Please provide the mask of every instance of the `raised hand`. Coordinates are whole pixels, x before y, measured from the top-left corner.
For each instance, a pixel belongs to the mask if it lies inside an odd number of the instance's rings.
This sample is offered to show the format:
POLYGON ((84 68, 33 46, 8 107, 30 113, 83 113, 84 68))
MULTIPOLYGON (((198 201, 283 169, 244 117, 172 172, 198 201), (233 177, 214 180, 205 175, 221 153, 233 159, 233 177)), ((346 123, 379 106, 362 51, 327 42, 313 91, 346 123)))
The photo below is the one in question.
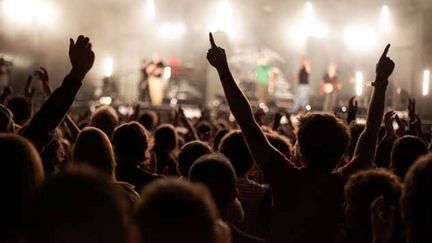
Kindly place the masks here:
POLYGON ((378 196, 373 202, 371 206, 371 221, 373 240, 374 243, 386 243, 391 241, 394 229, 394 222, 396 211, 395 206, 390 206, 387 210, 384 205, 384 200, 383 196, 378 196))
POLYGON ((407 100, 409 101, 408 108, 408 112, 410 121, 414 121, 416 117, 416 102, 414 98, 412 99, 407 100))
POLYGON ((395 63, 388 57, 387 56, 390 46, 390 44, 388 44, 383 52, 377 65, 376 66, 376 79, 373 83, 374 86, 386 86, 388 83, 388 79, 389 77, 392 73, 394 69, 395 65, 395 63))
POLYGON ((73 39, 70 39, 69 54, 70 59, 72 66, 72 72, 81 76, 84 77, 88 71, 92 68, 95 59, 95 55, 92 49, 92 45, 88 37, 83 37, 85 36, 80 35, 77 39, 75 43, 73 39))
POLYGON ((224 49, 217 46, 214 40, 212 33, 209 33, 209 42, 210 40, 211 47, 208 51, 207 55, 207 59, 211 65, 217 69, 226 68, 228 68, 228 64, 226 54, 224 49))
POLYGON ((391 110, 392 111, 388 111, 384 116, 384 122, 386 134, 385 135, 386 138, 393 138, 395 135, 395 133, 392 122, 395 115, 396 114, 395 111, 391 110))
POLYGON ((8 96, 9 97, 13 92, 13 90, 11 86, 10 85, 6 85, 8 86, 5 86, 1 95, 0 96, 0 104, 4 104, 4 103, 8 96))
POLYGON ((34 71, 34 76, 41 81, 44 93, 48 96, 52 93, 52 91, 49 82, 49 78, 47 70, 44 67, 40 67, 40 68, 34 71))
POLYGON ((30 101, 31 101, 35 93, 35 88, 31 87, 32 77, 32 75, 28 75, 30 76, 28 77, 24 91, 24 95, 27 100, 30 101))
POLYGON ((356 116, 358 107, 358 103, 355 99, 355 96, 351 97, 349 100, 349 102, 347 116, 347 120, 348 124, 352 121, 356 119, 356 116))

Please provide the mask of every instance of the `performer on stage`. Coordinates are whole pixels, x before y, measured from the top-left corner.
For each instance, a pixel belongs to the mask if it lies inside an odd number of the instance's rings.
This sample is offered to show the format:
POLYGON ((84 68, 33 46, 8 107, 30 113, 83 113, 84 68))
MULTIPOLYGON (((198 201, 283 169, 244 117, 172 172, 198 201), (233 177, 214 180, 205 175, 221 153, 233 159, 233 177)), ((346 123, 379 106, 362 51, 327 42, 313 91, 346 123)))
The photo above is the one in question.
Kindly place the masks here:
POLYGON ((256 82, 257 80, 255 92, 256 96, 260 102, 262 102, 266 103, 268 101, 269 93, 269 82, 271 66, 268 63, 265 57, 259 57, 257 61, 255 73, 256 75, 256 82))
POLYGON ((307 106, 309 102, 309 89, 310 91, 309 79, 311 71, 310 63, 307 59, 303 59, 301 63, 300 72, 299 70, 298 77, 298 83, 299 81, 297 88, 296 96, 292 110, 293 113, 297 112, 301 109, 305 108, 306 104, 307 106))
POLYGON ((323 111, 329 112, 333 112, 333 110, 336 104, 337 97, 337 93, 340 88, 337 77, 337 65, 333 60, 329 65, 321 83, 321 90, 325 97, 323 105, 323 111))
POLYGON ((11 71, 12 63, 8 61, 2 57, 0 57, 0 90, 3 90, 5 86, 11 85, 10 75, 11 71))
POLYGON ((140 94, 140 100, 149 100, 152 105, 161 105, 163 100, 164 87, 164 83, 162 77, 164 70, 165 65, 160 59, 159 55, 157 53, 153 53, 151 62, 144 62, 143 68, 141 70, 141 81, 139 86, 140 94))

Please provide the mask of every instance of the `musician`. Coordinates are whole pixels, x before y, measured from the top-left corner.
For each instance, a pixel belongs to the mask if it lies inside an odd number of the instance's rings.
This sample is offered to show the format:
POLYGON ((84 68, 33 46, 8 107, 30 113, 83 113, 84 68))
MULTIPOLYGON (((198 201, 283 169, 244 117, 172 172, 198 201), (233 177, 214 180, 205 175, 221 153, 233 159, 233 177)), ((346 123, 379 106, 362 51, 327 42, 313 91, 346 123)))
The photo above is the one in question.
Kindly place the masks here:
POLYGON ((143 67, 141 70, 141 80, 139 88, 140 92, 140 100, 149 100, 152 105, 161 105, 163 100, 164 84, 162 77, 164 72, 165 64, 161 60, 157 53, 153 53, 151 61, 147 62, 143 60, 143 67))
POLYGON ((297 89, 296 96, 292 110, 292 112, 297 112, 301 109, 305 108, 305 107, 309 102, 309 92, 310 88, 309 79, 311 71, 310 63, 307 59, 303 59, 300 64, 300 69, 298 75, 298 84, 297 89))
POLYGON ((338 82, 337 71, 337 65, 333 60, 329 65, 321 83, 321 90, 325 97, 323 104, 323 111, 328 112, 332 112, 336 104, 337 97, 337 93, 340 88, 340 86, 338 82))
POLYGON ((264 103, 268 101, 269 93, 269 83, 271 67, 268 63, 265 57, 258 57, 256 67, 255 71, 257 84, 256 82, 256 90, 255 92, 256 96, 260 102, 264 102, 264 103))

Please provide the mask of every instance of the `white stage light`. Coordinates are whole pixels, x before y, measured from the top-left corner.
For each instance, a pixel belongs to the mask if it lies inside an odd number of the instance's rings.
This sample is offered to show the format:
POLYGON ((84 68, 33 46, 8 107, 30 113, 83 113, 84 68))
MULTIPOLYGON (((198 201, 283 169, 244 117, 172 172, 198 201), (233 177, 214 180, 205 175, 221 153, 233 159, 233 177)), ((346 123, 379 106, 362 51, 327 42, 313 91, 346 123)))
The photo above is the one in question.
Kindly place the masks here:
POLYGON ((165 67, 164 70, 163 75, 163 79, 169 80, 171 76, 171 67, 165 67))
POLYGON ((300 45, 305 44, 308 38, 313 38, 322 39, 328 37, 328 29, 324 24, 317 20, 314 14, 312 4, 311 2, 306 2, 304 12, 300 20, 291 28, 291 38, 294 43, 300 45))
POLYGON ((430 74, 430 71, 428 70, 424 70, 423 75, 422 93, 423 96, 427 96, 429 93, 430 74))
POLYGON ((363 73, 361 72, 356 72, 355 77, 355 92, 356 96, 361 96, 363 92, 363 88, 364 82, 363 73))
POLYGON ((104 63, 104 73, 105 77, 111 77, 113 73, 113 67, 114 63, 113 58, 109 57, 110 58, 105 58, 104 63))
POLYGON ((146 12, 146 18, 149 20, 154 20, 156 15, 155 7, 155 3, 154 0, 147 0, 146 3, 145 14, 146 12))
POLYGON ((4 0, 2 3, 2 7, 3 13, 7 20, 16 24, 30 25, 34 24, 38 24, 44 26, 49 26, 54 24, 56 19, 56 13, 54 7, 49 2, 40 0, 4 0))
POLYGON ((230 38, 236 39, 240 36, 239 20, 234 17, 233 9, 231 4, 229 0, 220 0, 215 7, 215 15, 212 19, 211 17, 211 21, 208 25, 208 31, 213 32, 221 31, 226 33, 230 38))
POLYGON ((112 98, 108 96, 104 96, 99 99, 100 104, 105 105, 110 105, 112 102, 112 98))
POLYGON ((391 16, 389 8, 387 5, 383 5, 385 6, 382 6, 380 16, 380 28, 385 32, 389 32, 391 28, 391 16))
POLYGON ((377 35, 375 31, 371 28, 366 26, 351 26, 347 28, 346 28, 344 32, 344 38, 351 50, 356 51, 368 51, 372 50, 376 47, 377 43, 377 35))
POLYGON ((181 23, 165 23, 161 25, 158 31, 159 36, 162 38, 167 39, 179 38, 180 37, 185 33, 186 29, 185 25, 181 23))
POLYGON ((306 105, 305 107, 306 111, 311 111, 311 109, 312 109, 310 105, 306 105))

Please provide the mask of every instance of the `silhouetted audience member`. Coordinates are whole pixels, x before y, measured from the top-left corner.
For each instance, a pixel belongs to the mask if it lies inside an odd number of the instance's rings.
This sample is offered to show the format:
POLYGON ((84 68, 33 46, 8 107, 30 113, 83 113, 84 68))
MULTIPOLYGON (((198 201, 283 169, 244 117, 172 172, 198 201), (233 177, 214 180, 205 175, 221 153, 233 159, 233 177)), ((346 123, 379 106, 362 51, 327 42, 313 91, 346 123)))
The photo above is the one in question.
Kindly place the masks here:
POLYGON ((264 196, 269 187, 261 185, 249 179, 248 174, 252 168, 254 161, 245 142, 241 131, 236 130, 229 133, 223 138, 219 147, 219 151, 227 157, 231 163, 236 173, 237 179, 237 188, 239 192, 238 197, 241 203, 245 213, 244 226, 245 231, 249 233, 253 232, 258 235, 261 236, 265 230, 263 228, 262 221, 260 221, 260 216, 262 213, 261 209, 265 208, 264 196))
POLYGON ((391 153, 391 157, 390 168, 403 180, 407 171, 418 158, 428 152, 427 146, 422 140, 417 137, 409 135, 406 135, 396 140, 391 153))
POLYGON ((113 150, 109 139, 105 133, 99 129, 94 127, 87 127, 81 131, 77 138, 73 152, 73 159, 75 163, 80 164, 82 163, 94 167, 107 175, 107 179, 113 184, 118 187, 118 189, 128 201, 131 207, 138 203, 140 197, 134 189, 134 185, 121 181, 117 181, 115 174, 116 164, 113 150))
POLYGON ((155 152, 157 161, 157 173, 167 175, 177 175, 177 163, 176 159, 178 151, 178 141, 177 134, 174 127, 169 124, 163 124, 156 129, 154 133, 154 144, 153 151, 155 152))
POLYGON ((106 175, 99 175, 97 172, 85 167, 77 169, 71 169, 67 171, 47 182, 37 196, 36 202, 33 208, 34 215, 31 224, 32 233, 29 238, 29 243, 44 243, 48 242, 67 243, 124 243, 127 235, 127 230, 126 225, 127 221, 125 205, 113 184, 103 179, 106 175))
POLYGON ((98 107, 93 113, 90 119, 89 125, 101 129, 110 139, 112 135, 112 133, 119 122, 119 119, 117 113, 113 107, 104 105, 105 106, 98 107))
POLYGON ((207 143, 200 141, 192 141, 187 143, 180 149, 180 151, 178 157, 178 166, 179 174, 183 177, 187 178, 189 173, 189 170, 193 163, 200 157, 204 155, 209 154, 211 153, 211 149, 209 145, 207 143))
POLYGON ((144 111, 138 118, 138 122, 142 125, 149 131, 153 131, 156 127, 158 123, 158 117, 156 113, 156 112, 148 110, 144 111))
POLYGON ((13 118, 15 123, 21 126, 22 126, 29 121, 32 116, 33 110, 32 104, 25 97, 19 96, 17 96, 10 99, 7 104, 7 108, 13 113, 13 118))
MULTIPOLYGON (((350 177, 344 188, 345 206, 345 212, 347 236, 344 242, 356 243, 367 242, 372 242, 371 227, 371 217, 370 212, 372 204, 377 197, 382 197, 385 203, 385 207, 393 206, 399 210, 399 201, 402 188, 402 184, 397 176, 385 169, 377 169, 375 170, 368 170, 357 173, 350 177)), ((401 231, 401 224, 400 219, 398 216, 395 220, 395 224, 397 227, 391 240, 391 242, 403 242, 401 231)))
POLYGON ((36 149, 28 140, 17 135, 9 134, 0 134, 0 149, 2 169, 0 171, 0 178, 2 193, 2 205, 0 209, 1 220, 0 235, 2 242, 19 242, 24 239, 27 233, 26 222, 28 218, 29 212, 28 208, 32 203, 34 195, 44 181, 44 173, 41 159, 36 149))
POLYGON ((143 187, 151 182, 155 179, 160 178, 160 176, 154 174, 142 168, 143 163, 150 159, 150 151, 152 147, 152 142, 148 133, 142 125, 137 122, 131 122, 122 125, 116 128, 113 133, 112 140, 113 145, 118 165, 116 169, 118 179, 132 184, 136 187, 137 191, 141 191, 143 187))
POLYGON ((430 230, 432 227, 432 193, 431 195, 432 187, 432 155, 430 152, 429 154, 418 159, 412 167, 408 171, 405 177, 401 201, 401 213, 405 228, 406 239, 408 243, 421 243, 432 242, 432 235, 430 230))
POLYGON ((168 243, 177 242, 200 243, 206 242, 211 243, 216 243, 216 221, 218 217, 217 210, 207 189, 202 186, 191 184, 185 180, 164 179, 166 180, 157 180, 145 187, 141 194, 142 199, 135 216, 135 222, 139 231, 138 237, 142 243, 168 243))
POLYGON ((219 150, 219 146, 221 141, 225 135, 229 133, 230 130, 226 128, 225 128, 218 130, 215 134, 212 141, 213 145, 213 147, 212 145, 214 151, 218 151, 219 150))
MULTIPOLYGON (((208 155, 205 155, 199 158, 193 165, 190 170, 189 177, 191 181, 202 183, 207 186, 211 193, 221 216, 225 220, 227 220, 228 208, 233 203, 237 196, 236 176, 232 166, 227 158, 221 154, 212 154, 208 155)), ((260 242, 265 242, 260 239, 247 234, 243 232, 232 224, 230 225, 233 243, 260 242)))

